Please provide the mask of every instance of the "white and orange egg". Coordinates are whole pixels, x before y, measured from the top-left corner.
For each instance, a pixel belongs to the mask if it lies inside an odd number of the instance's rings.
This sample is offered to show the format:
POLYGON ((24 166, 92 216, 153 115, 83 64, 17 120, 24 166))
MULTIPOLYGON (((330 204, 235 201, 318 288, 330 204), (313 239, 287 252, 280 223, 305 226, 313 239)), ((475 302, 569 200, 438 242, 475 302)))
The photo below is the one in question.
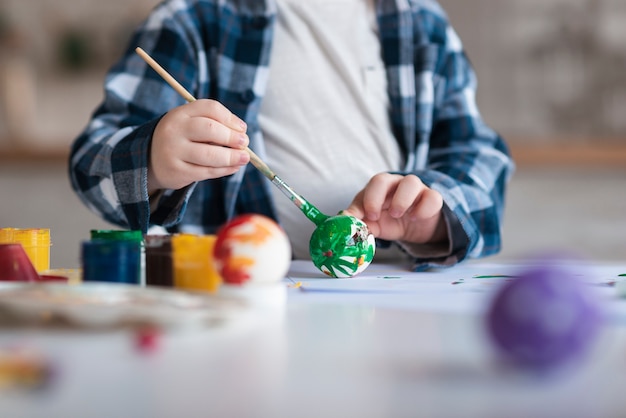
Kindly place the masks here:
POLYGON ((238 285, 269 283, 274 283, 283 279, 287 273, 290 265, 292 253, 290 242, 284 230, 273 220, 268 217, 257 214, 247 214, 237 216, 221 227, 217 234, 217 238, 214 248, 214 258, 217 269, 225 284, 238 285))

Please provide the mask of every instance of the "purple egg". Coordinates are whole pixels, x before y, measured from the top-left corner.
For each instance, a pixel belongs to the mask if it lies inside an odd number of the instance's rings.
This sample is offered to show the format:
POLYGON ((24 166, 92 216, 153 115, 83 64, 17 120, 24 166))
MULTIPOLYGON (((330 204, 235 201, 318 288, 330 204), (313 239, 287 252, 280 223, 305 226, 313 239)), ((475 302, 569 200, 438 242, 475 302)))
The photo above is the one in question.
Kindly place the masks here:
POLYGON ((506 359, 521 366, 543 369, 564 364, 580 358, 587 352, 599 331, 602 317, 599 305, 593 296, 591 287, 585 285, 577 278, 572 269, 559 265, 546 264, 527 268, 498 290, 487 314, 487 329, 496 346, 506 359))

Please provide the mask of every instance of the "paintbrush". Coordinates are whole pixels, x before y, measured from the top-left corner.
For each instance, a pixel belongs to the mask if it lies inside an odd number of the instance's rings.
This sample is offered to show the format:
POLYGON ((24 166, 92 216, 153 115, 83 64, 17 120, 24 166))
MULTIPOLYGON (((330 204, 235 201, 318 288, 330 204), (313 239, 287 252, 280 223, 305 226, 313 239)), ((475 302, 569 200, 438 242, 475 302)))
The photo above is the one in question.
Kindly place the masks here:
MULTIPOLYGON (((250 161, 256 168, 285 194, 305 215, 310 220, 318 226, 330 217, 322 212, 296 192, 271 170, 267 164, 261 160, 262 159, 247 146, 246 150, 250 156, 250 161)), ((179 94, 188 102, 193 102, 197 99, 190 93, 161 66, 148 54, 142 48, 137 47, 135 51, 152 68, 179 94)))

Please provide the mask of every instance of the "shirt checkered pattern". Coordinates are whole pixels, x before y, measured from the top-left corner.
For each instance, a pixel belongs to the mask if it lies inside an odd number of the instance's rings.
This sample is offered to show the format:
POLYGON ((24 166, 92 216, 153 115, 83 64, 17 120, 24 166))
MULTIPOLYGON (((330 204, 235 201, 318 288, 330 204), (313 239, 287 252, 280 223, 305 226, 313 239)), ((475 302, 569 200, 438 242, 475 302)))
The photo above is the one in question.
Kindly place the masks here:
MULTIPOLYGON (((230 218, 242 213, 259 213, 275 218, 268 181, 250 164, 235 175, 193 184, 181 190, 165 190, 157 207, 151 212, 147 190, 147 168, 152 133, 161 116, 185 101, 135 54, 134 47, 141 46, 195 97, 216 99, 247 122, 251 149, 264 158, 263 139, 257 118, 266 83, 276 8, 273 1, 243 0, 168 0, 157 6, 135 33, 125 54, 110 70, 105 79, 105 96, 85 129, 72 145, 69 168, 72 185, 83 202, 107 221, 125 228, 147 231, 150 225, 163 225, 173 232, 213 233, 230 218)), ((466 258, 477 258, 496 253, 500 250, 505 187, 514 167, 506 145, 500 136, 484 123, 475 103, 476 78, 459 39, 440 6, 431 0, 378 0, 376 6, 382 50, 387 73, 393 131, 406 158, 404 173, 414 173, 427 185, 443 195, 447 222, 451 230, 452 253, 439 259, 416 259, 415 269, 454 264, 466 258)))

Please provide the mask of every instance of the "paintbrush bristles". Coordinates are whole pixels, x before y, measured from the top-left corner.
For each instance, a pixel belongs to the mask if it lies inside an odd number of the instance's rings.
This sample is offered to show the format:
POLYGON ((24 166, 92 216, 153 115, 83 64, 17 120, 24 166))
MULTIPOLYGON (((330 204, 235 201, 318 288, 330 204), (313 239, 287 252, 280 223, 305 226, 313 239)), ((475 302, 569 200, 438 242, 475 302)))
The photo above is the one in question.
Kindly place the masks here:
MULTIPOLYGON (((135 50, 139 56, 165 80, 174 90, 188 102, 192 102, 196 101, 195 97, 192 95, 162 67, 149 55, 141 48, 137 47, 135 50)), ((270 180, 274 179, 275 175, 268 165, 263 162, 250 148, 246 147, 246 150, 250 156, 250 162, 265 176, 270 180)))

